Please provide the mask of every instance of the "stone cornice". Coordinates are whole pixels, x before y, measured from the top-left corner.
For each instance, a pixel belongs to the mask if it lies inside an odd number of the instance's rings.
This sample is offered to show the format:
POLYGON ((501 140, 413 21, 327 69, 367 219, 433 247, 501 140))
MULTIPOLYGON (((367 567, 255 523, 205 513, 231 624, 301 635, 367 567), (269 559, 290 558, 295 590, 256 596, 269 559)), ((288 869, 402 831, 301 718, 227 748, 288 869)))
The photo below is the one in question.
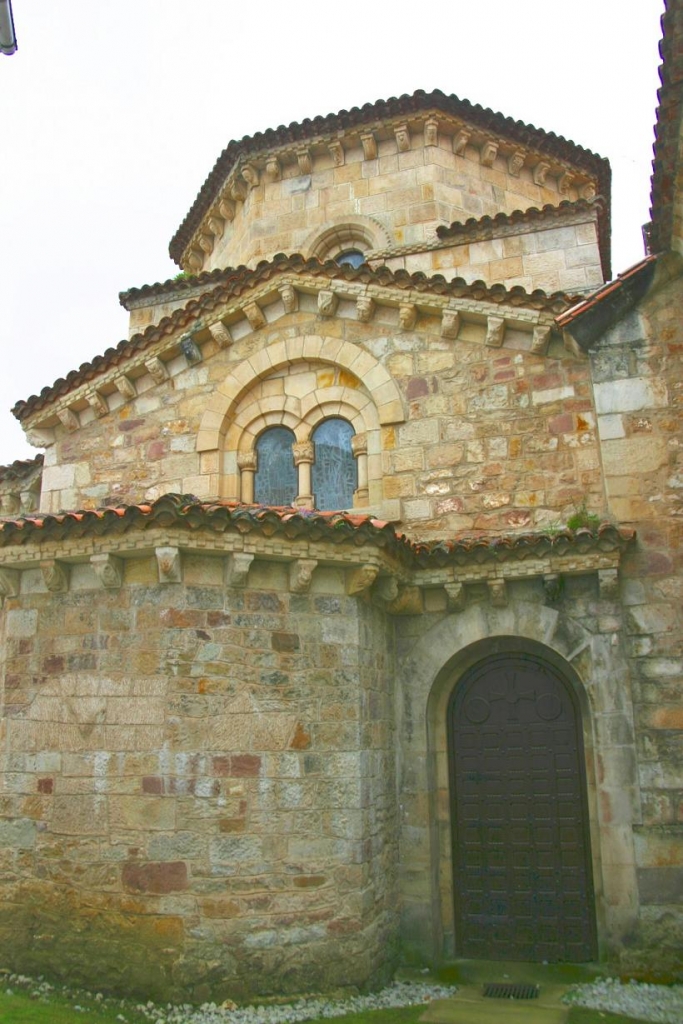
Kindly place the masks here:
POLYGON ((366 591, 391 613, 408 614, 421 610, 424 590, 443 588, 454 611, 465 606, 467 584, 488 584, 494 604, 506 603, 506 584, 514 580, 541 578, 551 594, 557 594, 558 580, 565 575, 597 573, 602 589, 614 588, 621 554, 633 543, 634 534, 605 523, 596 530, 561 531, 555 535, 541 533, 493 537, 484 535, 457 538, 451 541, 412 542, 387 523, 346 513, 324 513, 248 506, 227 502, 201 502, 191 496, 166 495, 154 503, 0 520, 0 597, 15 598, 20 592, 19 572, 40 567, 47 589, 63 591, 69 589, 71 569, 88 561, 102 586, 113 588, 124 584, 126 559, 155 556, 160 584, 180 583, 183 578, 183 556, 195 553, 227 558, 226 581, 244 585, 253 560, 287 563, 291 590, 301 593, 309 587, 315 569, 330 566, 346 570, 348 594, 359 594, 366 591))
MULTIPOLYGON (((548 328, 541 348, 537 338, 528 345, 531 351, 544 352, 554 317, 576 303, 578 297, 559 292, 549 295, 539 289, 529 294, 520 286, 514 288, 435 276, 364 266, 357 269, 298 256, 279 256, 270 262, 263 262, 254 270, 240 268, 211 290, 144 331, 123 342, 23 402, 17 402, 12 411, 28 430, 48 430, 60 424, 66 430, 79 429, 81 411, 90 410, 98 417, 109 412, 108 396, 118 390, 128 399, 134 397, 136 380, 148 373, 159 384, 167 377, 169 360, 182 355, 189 366, 202 360, 205 343, 226 347, 250 331, 259 330, 292 311, 302 309, 301 296, 318 296, 313 315, 351 317, 365 323, 389 314, 388 326, 394 326, 396 316, 403 330, 420 315, 442 318, 441 334, 456 338, 459 319, 468 317, 485 324, 491 316, 503 317, 508 326, 532 332, 539 326, 548 328), (405 315, 407 307, 414 307, 414 317, 405 315)), ((46 437, 37 443, 49 443, 46 437)))
POLYGON ((598 194, 610 195, 610 167, 606 160, 563 138, 436 90, 428 94, 423 91, 294 124, 230 143, 218 159, 168 248, 172 259, 178 263, 196 253, 197 269, 201 269, 202 252, 210 252, 217 234, 221 235, 226 221, 235 217, 235 204, 243 202, 262 175, 274 181, 283 175, 284 164, 293 163, 297 174, 310 174, 318 151, 334 166, 344 161, 344 145, 362 145, 364 160, 375 159, 379 140, 394 138, 398 152, 410 147, 411 134, 420 133, 425 146, 437 144, 439 133, 450 137, 452 150, 462 156, 468 147, 479 149, 481 163, 489 166, 499 153, 508 160, 509 174, 518 174, 525 163, 532 169, 534 178, 541 185, 549 174, 557 179, 559 192, 570 175, 580 184, 592 182, 598 194))

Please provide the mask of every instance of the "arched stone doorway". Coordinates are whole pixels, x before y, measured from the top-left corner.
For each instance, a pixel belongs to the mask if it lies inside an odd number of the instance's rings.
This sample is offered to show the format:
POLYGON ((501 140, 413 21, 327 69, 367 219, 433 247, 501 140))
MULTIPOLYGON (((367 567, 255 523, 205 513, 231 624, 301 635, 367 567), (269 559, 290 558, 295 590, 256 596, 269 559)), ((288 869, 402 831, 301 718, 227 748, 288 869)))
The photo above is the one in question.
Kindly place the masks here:
POLYGON ((452 837, 455 954, 480 959, 546 961, 585 961, 595 959, 597 950, 585 765, 580 705, 571 683, 539 653, 520 650, 494 653, 470 665, 453 687, 446 709, 452 837))

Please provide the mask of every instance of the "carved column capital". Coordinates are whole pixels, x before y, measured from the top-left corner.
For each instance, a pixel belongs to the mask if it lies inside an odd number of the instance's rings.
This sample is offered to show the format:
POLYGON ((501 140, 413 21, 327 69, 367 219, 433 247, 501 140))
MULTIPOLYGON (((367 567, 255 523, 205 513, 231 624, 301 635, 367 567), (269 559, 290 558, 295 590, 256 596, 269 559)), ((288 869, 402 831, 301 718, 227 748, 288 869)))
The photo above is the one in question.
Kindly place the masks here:
POLYGON ((258 459, 257 453, 255 449, 245 451, 238 451, 237 456, 237 464, 239 469, 242 470, 256 472, 258 459))
POLYGON ((314 445, 312 441, 307 440, 305 441, 297 442, 292 445, 293 456, 296 467, 301 463, 313 463, 314 459, 314 445))
POLYGON ((351 437, 351 447, 354 458, 367 453, 368 447, 367 434, 363 432, 364 433, 357 433, 351 437))

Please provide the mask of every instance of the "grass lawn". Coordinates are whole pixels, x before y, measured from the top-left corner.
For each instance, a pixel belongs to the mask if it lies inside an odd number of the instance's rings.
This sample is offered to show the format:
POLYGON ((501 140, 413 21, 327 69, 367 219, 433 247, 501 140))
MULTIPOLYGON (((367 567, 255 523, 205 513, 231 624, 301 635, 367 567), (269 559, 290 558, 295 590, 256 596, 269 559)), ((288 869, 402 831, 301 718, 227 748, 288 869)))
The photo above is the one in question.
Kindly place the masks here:
MULTIPOLYGON (((130 1024, 149 1024, 148 1018, 117 1002, 107 1006, 100 1006, 91 998, 85 998, 82 994, 76 999, 68 999, 55 995, 47 1002, 43 1002, 23 993, 8 995, 0 989, 0 1024, 122 1024, 122 1017, 130 1024), (84 1012, 75 1009, 75 1005, 82 1007, 84 1012)), ((424 1011, 424 1006, 369 1011, 332 1019, 340 1024, 416 1024, 424 1011)), ((633 1018, 580 1007, 571 1007, 568 1018, 568 1024, 632 1024, 633 1018)), ((310 1024, 324 1024, 321 1019, 310 1024)))

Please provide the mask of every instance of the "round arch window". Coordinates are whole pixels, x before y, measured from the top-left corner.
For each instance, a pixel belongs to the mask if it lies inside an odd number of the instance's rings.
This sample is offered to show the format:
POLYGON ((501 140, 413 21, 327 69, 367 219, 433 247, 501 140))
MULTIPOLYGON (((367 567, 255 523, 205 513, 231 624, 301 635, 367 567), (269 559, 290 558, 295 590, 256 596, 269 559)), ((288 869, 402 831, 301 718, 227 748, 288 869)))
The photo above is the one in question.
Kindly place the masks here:
POLYGON ((338 253, 334 258, 336 263, 341 266, 350 266, 354 268, 360 267, 365 261, 365 255, 360 249, 354 248, 349 248, 338 253))

